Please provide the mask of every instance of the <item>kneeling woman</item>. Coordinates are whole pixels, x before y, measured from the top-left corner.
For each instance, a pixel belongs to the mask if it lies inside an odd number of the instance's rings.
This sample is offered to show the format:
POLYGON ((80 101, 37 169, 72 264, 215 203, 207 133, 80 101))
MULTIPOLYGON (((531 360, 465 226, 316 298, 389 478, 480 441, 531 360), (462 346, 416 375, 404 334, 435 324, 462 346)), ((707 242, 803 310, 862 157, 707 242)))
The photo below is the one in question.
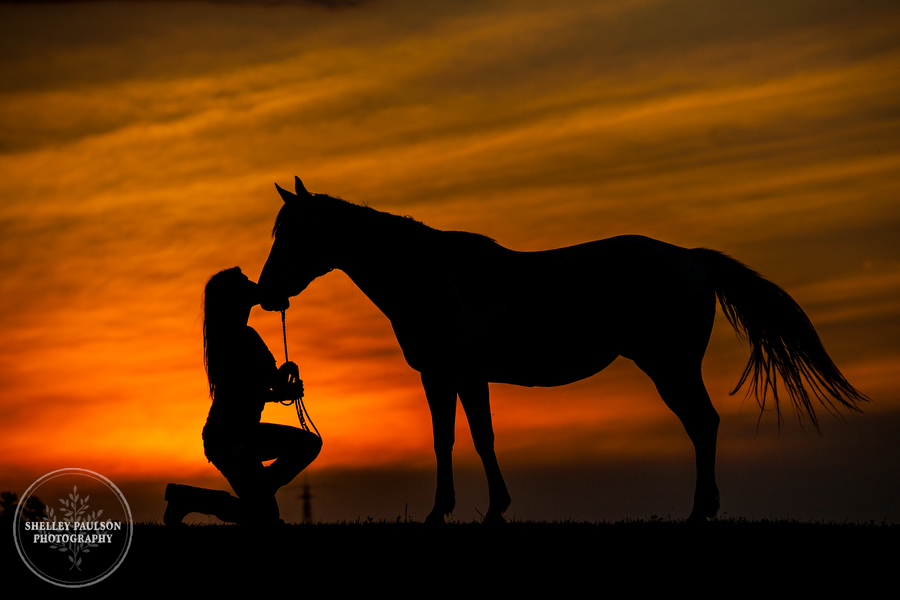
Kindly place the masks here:
MULTIPOLYGON (((204 297, 204 357, 212 404, 203 433, 205 454, 226 478, 240 500, 228 503, 212 502, 217 510, 205 510, 188 502, 180 503, 180 510, 169 503, 169 509, 180 513, 203 512, 216 515, 225 520, 263 526, 280 523, 275 491, 290 482, 318 456, 322 440, 312 432, 284 425, 261 423, 261 414, 266 402, 297 400, 304 394, 296 364, 288 362, 277 368, 275 359, 257 332, 247 324, 252 307, 258 304, 257 285, 235 267, 214 275, 206 285, 204 297), (267 467, 262 463, 274 459, 267 467)), ((190 496, 190 488, 179 490, 190 496)))

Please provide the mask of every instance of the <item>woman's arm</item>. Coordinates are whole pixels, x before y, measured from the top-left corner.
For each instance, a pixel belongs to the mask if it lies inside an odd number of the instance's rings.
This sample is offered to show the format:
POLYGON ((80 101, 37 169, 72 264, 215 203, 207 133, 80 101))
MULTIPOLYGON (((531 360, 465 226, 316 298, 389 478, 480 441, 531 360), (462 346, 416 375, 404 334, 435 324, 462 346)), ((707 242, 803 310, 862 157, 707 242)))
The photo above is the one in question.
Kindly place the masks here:
POLYGON ((264 402, 282 402, 286 400, 295 400, 303 397, 303 385, 299 378, 299 369, 294 362, 285 362, 280 368, 276 368, 276 360, 259 335, 252 327, 247 326, 245 332, 244 361, 253 366, 249 373, 253 373, 255 389, 261 390, 252 396, 258 398, 261 391, 264 402))

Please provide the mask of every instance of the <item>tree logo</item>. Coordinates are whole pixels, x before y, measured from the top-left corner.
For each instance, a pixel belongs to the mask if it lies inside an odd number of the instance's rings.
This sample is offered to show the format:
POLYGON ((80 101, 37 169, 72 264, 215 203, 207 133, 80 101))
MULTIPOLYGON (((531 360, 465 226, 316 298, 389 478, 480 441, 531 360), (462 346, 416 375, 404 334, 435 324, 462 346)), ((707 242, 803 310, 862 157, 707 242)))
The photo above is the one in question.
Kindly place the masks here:
POLYGON ((84 469, 68 468, 47 474, 30 487, 17 507, 13 525, 16 548, 28 568, 41 578, 55 585, 72 588, 89 586, 106 578, 121 565, 130 547, 133 531, 130 507, 121 492, 111 481, 96 473, 84 469), (39 505, 38 494, 49 501, 43 514, 25 513, 21 507, 39 505))

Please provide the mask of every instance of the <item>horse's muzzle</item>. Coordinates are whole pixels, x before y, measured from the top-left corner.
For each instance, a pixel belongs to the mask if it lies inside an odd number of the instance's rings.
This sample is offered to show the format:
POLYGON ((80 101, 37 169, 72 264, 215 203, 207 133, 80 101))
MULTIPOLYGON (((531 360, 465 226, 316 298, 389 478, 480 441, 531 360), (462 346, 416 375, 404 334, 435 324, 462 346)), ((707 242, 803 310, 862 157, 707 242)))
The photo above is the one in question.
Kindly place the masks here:
POLYGON ((265 311, 279 311, 288 310, 290 303, 288 296, 281 299, 267 298, 261 300, 260 305, 265 311))

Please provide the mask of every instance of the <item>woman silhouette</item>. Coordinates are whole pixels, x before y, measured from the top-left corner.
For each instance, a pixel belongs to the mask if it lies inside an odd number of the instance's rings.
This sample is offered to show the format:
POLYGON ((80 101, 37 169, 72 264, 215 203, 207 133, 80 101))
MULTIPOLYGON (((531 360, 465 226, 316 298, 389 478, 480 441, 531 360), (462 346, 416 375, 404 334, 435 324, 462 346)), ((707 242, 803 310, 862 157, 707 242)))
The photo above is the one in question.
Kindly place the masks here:
POLYGON ((168 504, 165 522, 179 521, 190 512, 215 514, 224 520, 262 526, 281 523, 275 492, 290 482, 317 457, 322 445, 320 437, 308 431, 288 426, 260 422, 265 403, 299 399, 304 395, 297 365, 288 361, 277 369, 275 359, 257 332, 247 324, 252 307, 258 304, 257 285, 246 277, 237 266, 217 273, 207 283, 204 295, 204 358, 212 404, 203 433, 205 455, 227 479, 240 501, 226 493, 171 484, 166 493, 168 504), (262 462, 273 459, 267 467, 262 462))

